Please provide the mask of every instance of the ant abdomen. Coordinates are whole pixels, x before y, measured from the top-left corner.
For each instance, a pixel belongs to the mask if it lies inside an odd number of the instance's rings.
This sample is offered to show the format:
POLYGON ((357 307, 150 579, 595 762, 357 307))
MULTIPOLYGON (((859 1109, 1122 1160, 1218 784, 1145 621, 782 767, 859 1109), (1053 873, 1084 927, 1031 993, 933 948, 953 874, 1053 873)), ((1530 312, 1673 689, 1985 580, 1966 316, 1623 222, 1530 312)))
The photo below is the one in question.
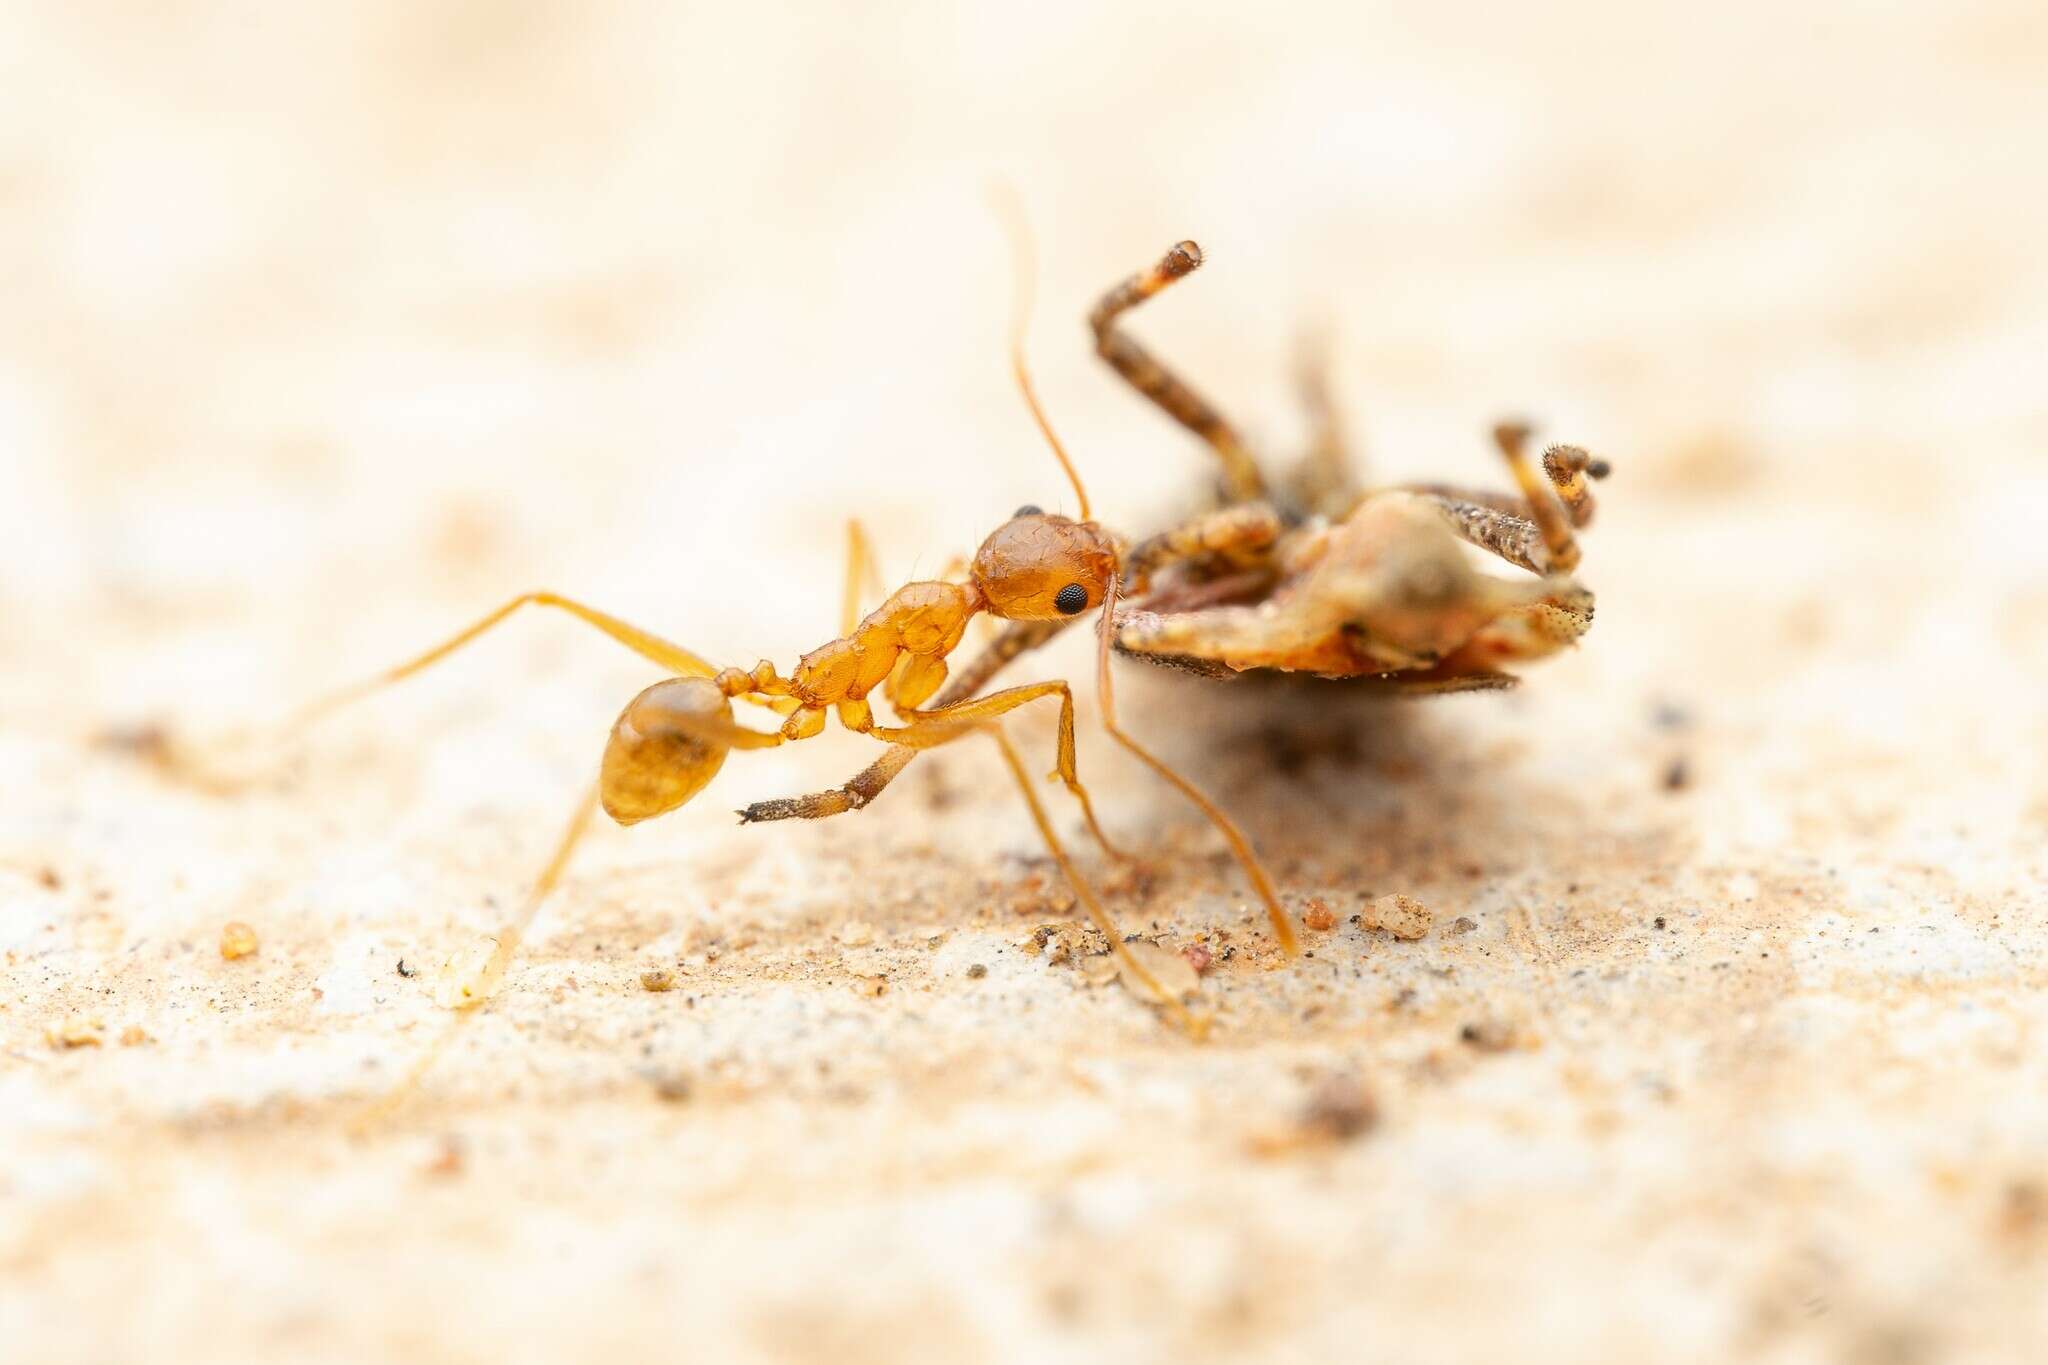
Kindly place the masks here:
POLYGON ((689 720, 731 723, 731 704, 720 686, 705 677, 670 678, 646 688, 628 704, 613 726, 601 764, 602 808, 619 824, 628 825, 672 811, 699 793, 719 773, 730 746, 706 732, 722 726, 690 726, 689 720))

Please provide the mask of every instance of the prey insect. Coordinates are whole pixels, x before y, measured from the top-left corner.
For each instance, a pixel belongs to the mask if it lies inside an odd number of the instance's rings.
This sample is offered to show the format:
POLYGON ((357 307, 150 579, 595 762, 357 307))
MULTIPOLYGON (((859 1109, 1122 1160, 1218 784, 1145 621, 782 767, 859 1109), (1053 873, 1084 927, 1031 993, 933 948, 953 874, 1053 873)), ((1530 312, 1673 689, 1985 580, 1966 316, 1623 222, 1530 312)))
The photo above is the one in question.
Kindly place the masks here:
MULTIPOLYGON (((1589 481, 1607 477, 1609 466, 1577 446, 1553 445, 1541 457, 1541 474, 1527 452, 1528 426, 1502 422, 1492 434, 1517 488, 1513 494, 1428 483, 1369 488, 1360 482, 1327 390, 1319 347, 1303 357, 1300 388, 1315 431, 1308 454, 1284 480, 1270 481, 1236 430, 1210 403, 1119 326, 1121 315, 1199 268, 1203 254, 1194 242, 1180 242, 1151 267, 1109 290, 1089 316, 1098 354, 1130 385, 1209 446, 1219 460, 1218 507, 1129 547, 1103 618, 1103 633, 1115 652, 1218 679, 1269 673, 1305 674, 1395 696, 1508 688, 1518 681, 1510 669, 1573 645, 1592 625, 1594 596, 1571 575, 1581 559, 1576 533, 1590 524, 1595 505, 1589 481), (1527 575, 1508 579, 1476 569, 1465 546, 1491 554, 1527 575)), ((896 744, 840 789, 756 805, 742 814, 750 820, 827 817, 867 805, 915 759, 918 749, 896 744)), ((1051 624, 1005 635, 1010 657, 1041 644, 1062 626, 1051 624)))

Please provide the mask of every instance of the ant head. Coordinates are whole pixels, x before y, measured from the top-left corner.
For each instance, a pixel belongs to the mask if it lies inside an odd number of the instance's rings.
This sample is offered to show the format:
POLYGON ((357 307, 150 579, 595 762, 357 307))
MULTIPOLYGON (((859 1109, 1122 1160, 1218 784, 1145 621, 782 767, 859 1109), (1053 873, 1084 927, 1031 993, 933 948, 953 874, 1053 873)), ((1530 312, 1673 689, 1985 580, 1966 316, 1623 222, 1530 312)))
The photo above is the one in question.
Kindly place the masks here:
POLYGON ((1115 542, 1094 522, 1072 520, 1028 505, 996 530, 981 544, 970 567, 973 582, 990 614, 1013 620, 1044 620, 1076 616, 1102 603, 1111 578, 1119 571, 1115 542))

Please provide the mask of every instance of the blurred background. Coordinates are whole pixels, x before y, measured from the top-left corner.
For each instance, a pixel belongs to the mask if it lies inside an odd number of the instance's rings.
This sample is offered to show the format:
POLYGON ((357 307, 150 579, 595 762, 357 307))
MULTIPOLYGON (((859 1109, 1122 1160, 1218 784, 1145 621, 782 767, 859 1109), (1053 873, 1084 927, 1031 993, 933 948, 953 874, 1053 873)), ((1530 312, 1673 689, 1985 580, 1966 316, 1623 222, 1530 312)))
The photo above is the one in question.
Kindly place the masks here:
MULTIPOLYGON (((365 1353, 456 1359, 682 1346, 723 1359, 1388 1353, 1420 1358, 2037 1358, 2048 1129, 2038 1037, 2048 668, 2047 10, 2037 3, 1247 7, 433 3, 56 5, 0 0, 0 945, 5 947, 0 1332, 35 1359, 365 1353), (790 662, 835 632, 846 517, 869 525, 890 584, 940 572, 1021 502, 1073 509, 1004 371, 1010 257, 987 190, 1000 181, 1027 203, 1042 261, 1031 354, 1103 520, 1140 535, 1203 498, 1209 457, 1093 359, 1081 319, 1100 290, 1190 236, 1209 264, 1131 323, 1280 462, 1307 439, 1291 365, 1305 333, 1330 338, 1338 400, 1370 477, 1499 484, 1485 428, 1510 413, 1614 461, 1582 572, 1601 608, 1587 645, 1504 697, 1344 716, 1369 732, 1364 768, 1277 777, 1272 716, 1197 683, 1133 677, 1125 707, 1247 820, 1293 897, 1412 890, 1438 909, 1438 937, 1413 948, 1343 927, 1345 975, 1221 979, 1233 1039, 1189 1052, 1125 997, 1000 969, 1006 996, 911 984, 864 1006, 831 973, 924 981, 927 937, 1008 945, 1033 923, 1002 907, 1037 853, 987 754, 945 754, 875 809, 826 828, 731 829, 731 807, 843 780, 873 753, 852 736, 736 759, 700 808, 593 845, 508 1003, 422 1122, 368 1148, 340 1138, 339 1103, 384 1083, 434 1023, 425 989, 387 971, 487 928, 538 862, 644 665, 565 621, 532 619, 314 737, 293 786, 227 801, 175 790, 91 740, 145 719, 201 736, 271 719, 536 586, 577 595, 726 663, 790 662), (1331 1075, 1363 1077, 1387 1113, 1378 1135, 1307 1165, 1248 1168, 1244 1143, 1331 1075), (620 985, 665 953, 725 992, 691 1022, 620 985), (1515 1017, 1529 1046, 1467 1077, 1473 1012, 1515 1017), (256 922, 266 952, 238 978, 210 950, 223 918, 256 922), (635 1069, 660 1063, 694 1078, 697 1103, 662 1106, 635 1069), (51 1020, 99 1021, 105 1046, 51 1046, 51 1020)), ((1188 936, 1244 909, 1203 831, 1083 724, 1083 758, 1119 827, 1167 861, 1156 895, 1125 885, 1118 913, 1188 936)), ((1072 640, 1027 676, 1086 676, 1072 640)))

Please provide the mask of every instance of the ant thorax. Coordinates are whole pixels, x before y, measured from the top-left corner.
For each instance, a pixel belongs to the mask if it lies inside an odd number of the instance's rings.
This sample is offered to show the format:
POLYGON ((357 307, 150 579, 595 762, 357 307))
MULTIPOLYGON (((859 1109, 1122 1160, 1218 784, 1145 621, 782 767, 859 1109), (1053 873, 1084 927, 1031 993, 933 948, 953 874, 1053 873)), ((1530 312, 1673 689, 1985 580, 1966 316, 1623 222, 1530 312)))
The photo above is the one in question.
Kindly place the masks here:
POLYGON ((808 708, 826 707, 843 700, 860 700, 886 680, 903 654, 928 658, 941 658, 956 648, 970 619, 981 606, 980 594, 970 586, 922 580, 902 587, 860 622, 851 635, 828 643, 803 656, 789 681, 790 693, 808 708))

